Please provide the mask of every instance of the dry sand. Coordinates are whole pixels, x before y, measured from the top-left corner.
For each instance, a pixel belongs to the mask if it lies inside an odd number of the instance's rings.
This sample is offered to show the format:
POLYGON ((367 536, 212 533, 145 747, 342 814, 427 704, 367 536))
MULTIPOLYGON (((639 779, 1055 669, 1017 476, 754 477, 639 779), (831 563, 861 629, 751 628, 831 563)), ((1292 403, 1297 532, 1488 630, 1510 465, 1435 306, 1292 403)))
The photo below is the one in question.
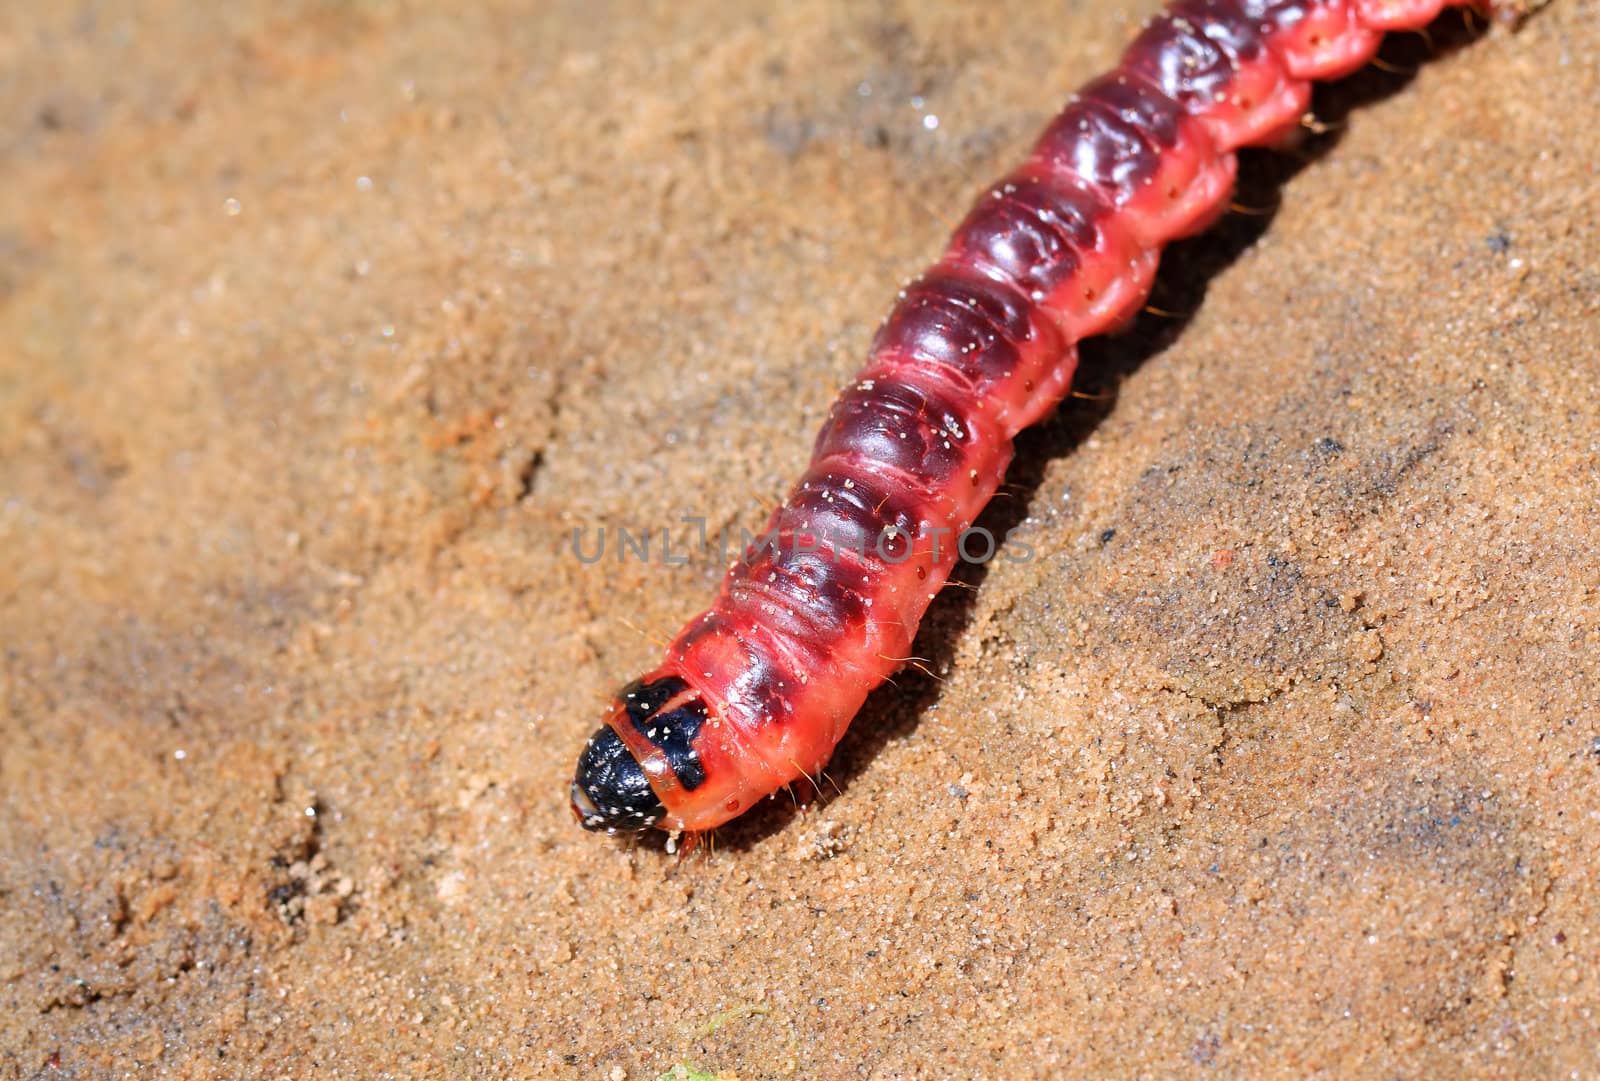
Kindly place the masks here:
POLYGON ((1294 158, 1252 157, 1240 199, 1259 209, 1172 253, 1154 303, 1178 313, 1086 350, 1081 397, 1027 438, 990 526, 1027 530, 1009 553, 940 601, 918 644, 930 668, 873 697, 836 759, 822 807, 769 804, 690 857, 580 833, 565 806, 572 759, 601 705, 715 589, 719 560, 580 563, 572 529, 662 528, 686 514, 753 529, 805 460, 811 435, 901 282, 930 258, 979 186, 1013 161, 1070 88, 1111 63, 1147 5, 840 3, 545 3, 480 6, 466 16, 378 3, 12 5, 0 23, 0 785, 0 1078, 655 1078, 679 1063, 743 1077, 1600 1077, 1600 376, 1596 2, 1559 0, 1519 33, 1393 43, 1415 77, 1372 70, 1318 99, 1338 128, 1294 158))

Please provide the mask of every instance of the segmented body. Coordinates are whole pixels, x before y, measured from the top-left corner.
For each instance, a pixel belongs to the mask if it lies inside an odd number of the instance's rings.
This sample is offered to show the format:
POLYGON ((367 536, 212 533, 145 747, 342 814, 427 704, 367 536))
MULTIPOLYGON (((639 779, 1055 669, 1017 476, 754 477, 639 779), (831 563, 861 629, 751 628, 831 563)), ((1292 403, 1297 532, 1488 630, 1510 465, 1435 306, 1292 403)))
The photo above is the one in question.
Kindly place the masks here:
POLYGON ((1085 86, 1047 128, 1023 164, 981 196, 936 264, 905 289, 877 336, 866 366, 837 402, 817 439, 810 467, 768 523, 769 544, 753 548, 731 569, 714 604, 676 636, 658 670, 629 686, 582 756, 572 794, 574 813, 588 829, 708 829, 728 820, 774 790, 821 770, 866 696, 906 659, 920 619, 954 567, 957 536, 970 525, 1001 483, 1017 432, 1046 416, 1068 390, 1076 363, 1076 343, 1127 321, 1145 303, 1163 246, 1207 226, 1226 208, 1236 173, 1235 149, 1278 141, 1301 123, 1314 81, 1343 77, 1371 61, 1386 30, 1421 28, 1439 14, 1446 0, 1179 0, 1144 28, 1115 70, 1085 86))

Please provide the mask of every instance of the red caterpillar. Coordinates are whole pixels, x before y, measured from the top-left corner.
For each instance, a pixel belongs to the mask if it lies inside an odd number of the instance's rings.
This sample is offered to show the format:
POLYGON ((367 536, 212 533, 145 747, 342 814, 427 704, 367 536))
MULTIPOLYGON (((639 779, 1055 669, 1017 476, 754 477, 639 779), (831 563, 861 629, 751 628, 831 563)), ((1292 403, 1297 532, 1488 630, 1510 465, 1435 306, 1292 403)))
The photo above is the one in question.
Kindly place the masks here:
POLYGON ((1228 205, 1239 147, 1280 141, 1299 124, 1308 106, 1311 81, 1345 76, 1371 61, 1386 30, 1422 28, 1451 0, 1177 0, 1130 45, 1119 67, 1083 88, 1046 130, 1023 165, 981 196, 938 262, 903 292, 876 339, 867 365, 835 405, 817 440, 809 469, 767 525, 770 544, 753 547, 731 569, 714 604, 671 642, 661 667, 627 687, 580 757, 571 793, 573 813, 588 830, 709 830, 826 763, 865 697, 906 658, 918 623, 955 564, 955 537, 970 525, 1001 483, 1016 434, 1051 411, 1069 388, 1080 339, 1113 329, 1145 302, 1163 245, 1206 228, 1228 205))

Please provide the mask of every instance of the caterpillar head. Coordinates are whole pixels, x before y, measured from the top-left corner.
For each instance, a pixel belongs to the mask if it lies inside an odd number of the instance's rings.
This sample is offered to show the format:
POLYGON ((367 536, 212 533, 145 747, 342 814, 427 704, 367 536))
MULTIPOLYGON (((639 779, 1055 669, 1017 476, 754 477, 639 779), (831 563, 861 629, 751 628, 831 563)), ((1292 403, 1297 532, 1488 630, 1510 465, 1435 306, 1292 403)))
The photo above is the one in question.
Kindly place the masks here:
POLYGON ((703 784, 707 775, 695 742, 709 715, 701 695, 677 675, 659 672, 629 684, 617 697, 606 723, 589 740, 579 758, 571 791, 571 810, 584 829, 611 833, 643 831, 671 817, 662 800, 692 792, 703 784))
POLYGON ((655 825, 665 815, 665 808, 652 788, 642 767, 611 726, 603 726, 589 740, 579 757, 571 790, 571 809, 583 829, 610 833, 642 831, 655 825))

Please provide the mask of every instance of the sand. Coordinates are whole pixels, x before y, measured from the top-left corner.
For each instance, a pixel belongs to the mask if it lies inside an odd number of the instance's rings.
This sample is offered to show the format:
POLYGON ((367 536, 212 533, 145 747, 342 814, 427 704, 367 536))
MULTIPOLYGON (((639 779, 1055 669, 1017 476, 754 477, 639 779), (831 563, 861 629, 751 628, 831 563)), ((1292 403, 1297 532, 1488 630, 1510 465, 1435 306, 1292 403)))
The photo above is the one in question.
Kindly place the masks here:
POLYGON ((1594 0, 1558 0, 1518 33, 1437 31, 1384 53, 1415 72, 1370 70, 1317 99, 1332 129, 1289 156, 1251 155, 1236 212, 1214 234, 1171 251, 1150 313, 1128 335, 1086 346, 1079 396, 1022 441, 1008 490, 984 522, 1014 542, 939 601, 917 644, 924 663, 869 700, 810 807, 783 796, 688 854, 581 833, 566 808, 571 762, 609 695, 712 595, 720 558, 581 561, 573 533, 751 527, 803 466, 811 436, 901 283, 931 258, 980 186, 1015 160, 1069 89, 1110 64, 1149 4, 546 3, 473 8, 365 3, 11 5, 0 34, 0 1078, 656 1078, 677 1066, 743 1078, 1600 1077, 1600 271, 1600 37, 1594 0))

